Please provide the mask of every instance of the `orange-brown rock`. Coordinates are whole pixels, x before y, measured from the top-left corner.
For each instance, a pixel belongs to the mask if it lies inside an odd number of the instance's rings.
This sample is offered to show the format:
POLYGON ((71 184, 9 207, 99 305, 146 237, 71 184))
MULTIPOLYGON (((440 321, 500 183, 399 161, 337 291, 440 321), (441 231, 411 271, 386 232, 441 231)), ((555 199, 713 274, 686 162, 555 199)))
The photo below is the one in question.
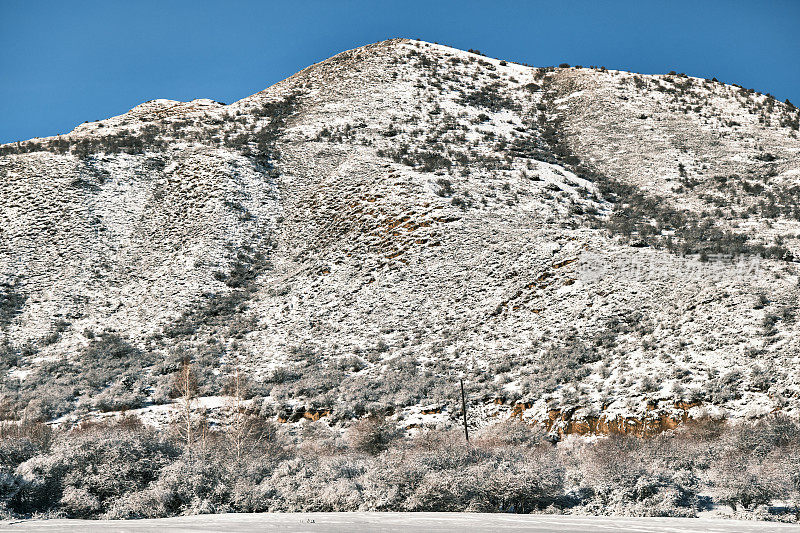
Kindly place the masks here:
MULTIPOLYGON (((625 435, 641 437, 650 437, 675 428, 689 420, 688 410, 700 404, 680 402, 675 404, 678 413, 670 413, 658 410, 656 403, 649 403, 647 407, 647 414, 641 417, 610 417, 606 415, 581 417, 577 418, 573 417, 574 410, 563 412, 559 410, 550 410, 546 420, 541 421, 547 431, 555 431, 560 435, 625 435)), ((512 416, 521 416, 523 410, 512 410, 512 416)), ((524 404, 517 404, 517 408, 524 404)))

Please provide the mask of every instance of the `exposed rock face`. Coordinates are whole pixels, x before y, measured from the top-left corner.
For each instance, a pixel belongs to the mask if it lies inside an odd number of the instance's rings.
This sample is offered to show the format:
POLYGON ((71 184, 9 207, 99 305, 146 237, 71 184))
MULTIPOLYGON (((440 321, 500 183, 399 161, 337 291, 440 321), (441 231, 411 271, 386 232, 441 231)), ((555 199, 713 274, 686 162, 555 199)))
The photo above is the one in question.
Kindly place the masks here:
POLYGON ((447 423, 458 415, 457 375, 466 373, 476 424, 511 412, 563 432, 612 432, 638 419, 643 435, 707 411, 730 417, 759 416, 777 409, 798 413, 797 267, 792 254, 800 254, 800 149, 796 108, 738 88, 679 75, 649 76, 587 68, 535 69, 422 42, 391 40, 340 54, 236 103, 152 101, 105 121, 84 124, 65 136, 6 146, 0 167, 0 334, 6 346, 4 398, 18 409, 31 397, 30 379, 47 380, 36 369, 59 360, 64 374, 85 375, 92 367, 85 354, 112 332, 143 360, 123 387, 113 374, 59 393, 59 406, 33 414, 44 418, 99 409, 97 397, 119 389, 135 398, 130 408, 165 400, 166 378, 182 356, 196 359, 206 394, 220 394, 228 364, 246 367, 268 414, 303 405, 310 418, 340 421, 372 411, 391 412, 401 424, 447 423), (431 403, 443 406, 438 413, 421 412, 431 403))

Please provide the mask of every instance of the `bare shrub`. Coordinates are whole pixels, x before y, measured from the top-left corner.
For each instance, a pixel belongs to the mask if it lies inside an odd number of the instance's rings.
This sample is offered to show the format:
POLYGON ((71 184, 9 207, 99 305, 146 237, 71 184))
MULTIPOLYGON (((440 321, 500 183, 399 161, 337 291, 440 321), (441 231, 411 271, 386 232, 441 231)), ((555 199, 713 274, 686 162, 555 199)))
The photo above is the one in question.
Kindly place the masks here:
POLYGON ((372 455, 385 451, 400 434, 395 425, 384 417, 379 415, 372 415, 353 424, 349 431, 350 440, 353 447, 358 450, 372 455))

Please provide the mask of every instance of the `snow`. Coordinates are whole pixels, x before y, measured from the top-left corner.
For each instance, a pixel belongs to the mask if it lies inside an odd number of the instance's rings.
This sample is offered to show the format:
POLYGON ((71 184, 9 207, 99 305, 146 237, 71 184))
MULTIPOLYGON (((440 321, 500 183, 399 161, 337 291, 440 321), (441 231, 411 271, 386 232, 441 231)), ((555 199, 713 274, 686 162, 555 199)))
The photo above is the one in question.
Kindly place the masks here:
POLYGON ((585 91, 576 91, 564 97, 556 99, 553 100, 554 104, 562 104, 569 101, 570 99, 577 98, 583 95, 585 91))
POLYGON ((638 533, 741 533, 748 532, 767 533, 797 531, 797 526, 777 523, 703 518, 640 518, 566 515, 530 515, 463 513, 358 513, 285 513, 203 515, 173 518, 120 521, 98 520, 36 520, 0 522, 0 531, 26 533, 68 531, 75 533, 148 533, 152 532, 179 533, 197 532, 202 533, 261 533, 265 531, 324 533, 342 532, 365 533, 376 531, 401 533, 458 531, 487 532, 508 531, 582 533, 589 531, 608 531, 638 533))

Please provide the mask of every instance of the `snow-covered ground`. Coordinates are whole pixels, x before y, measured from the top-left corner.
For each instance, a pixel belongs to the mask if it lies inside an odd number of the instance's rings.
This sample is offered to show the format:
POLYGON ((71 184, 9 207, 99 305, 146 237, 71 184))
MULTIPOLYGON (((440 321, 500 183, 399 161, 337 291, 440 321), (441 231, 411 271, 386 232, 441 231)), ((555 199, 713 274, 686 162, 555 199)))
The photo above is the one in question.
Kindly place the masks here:
POLYGON ((243 533, 271 531, 308 532, 391 532, 482 531, 550 531, 583 533, 589 531, 617 531, 650 533, 663 532, 677 533, 714 532, 725 533, 758 531, 763 533, 797 531, 799 526, 778 523, 715 519, 606 517, 557 515, 522 515, 466 513, 264 513, 250 514, 204 515, 164 519, 125 521, 91 520, 40 520, 0 522, 0 531, 41 532, 70 531, 74 533, 93 532, 206 532, 243 533))

